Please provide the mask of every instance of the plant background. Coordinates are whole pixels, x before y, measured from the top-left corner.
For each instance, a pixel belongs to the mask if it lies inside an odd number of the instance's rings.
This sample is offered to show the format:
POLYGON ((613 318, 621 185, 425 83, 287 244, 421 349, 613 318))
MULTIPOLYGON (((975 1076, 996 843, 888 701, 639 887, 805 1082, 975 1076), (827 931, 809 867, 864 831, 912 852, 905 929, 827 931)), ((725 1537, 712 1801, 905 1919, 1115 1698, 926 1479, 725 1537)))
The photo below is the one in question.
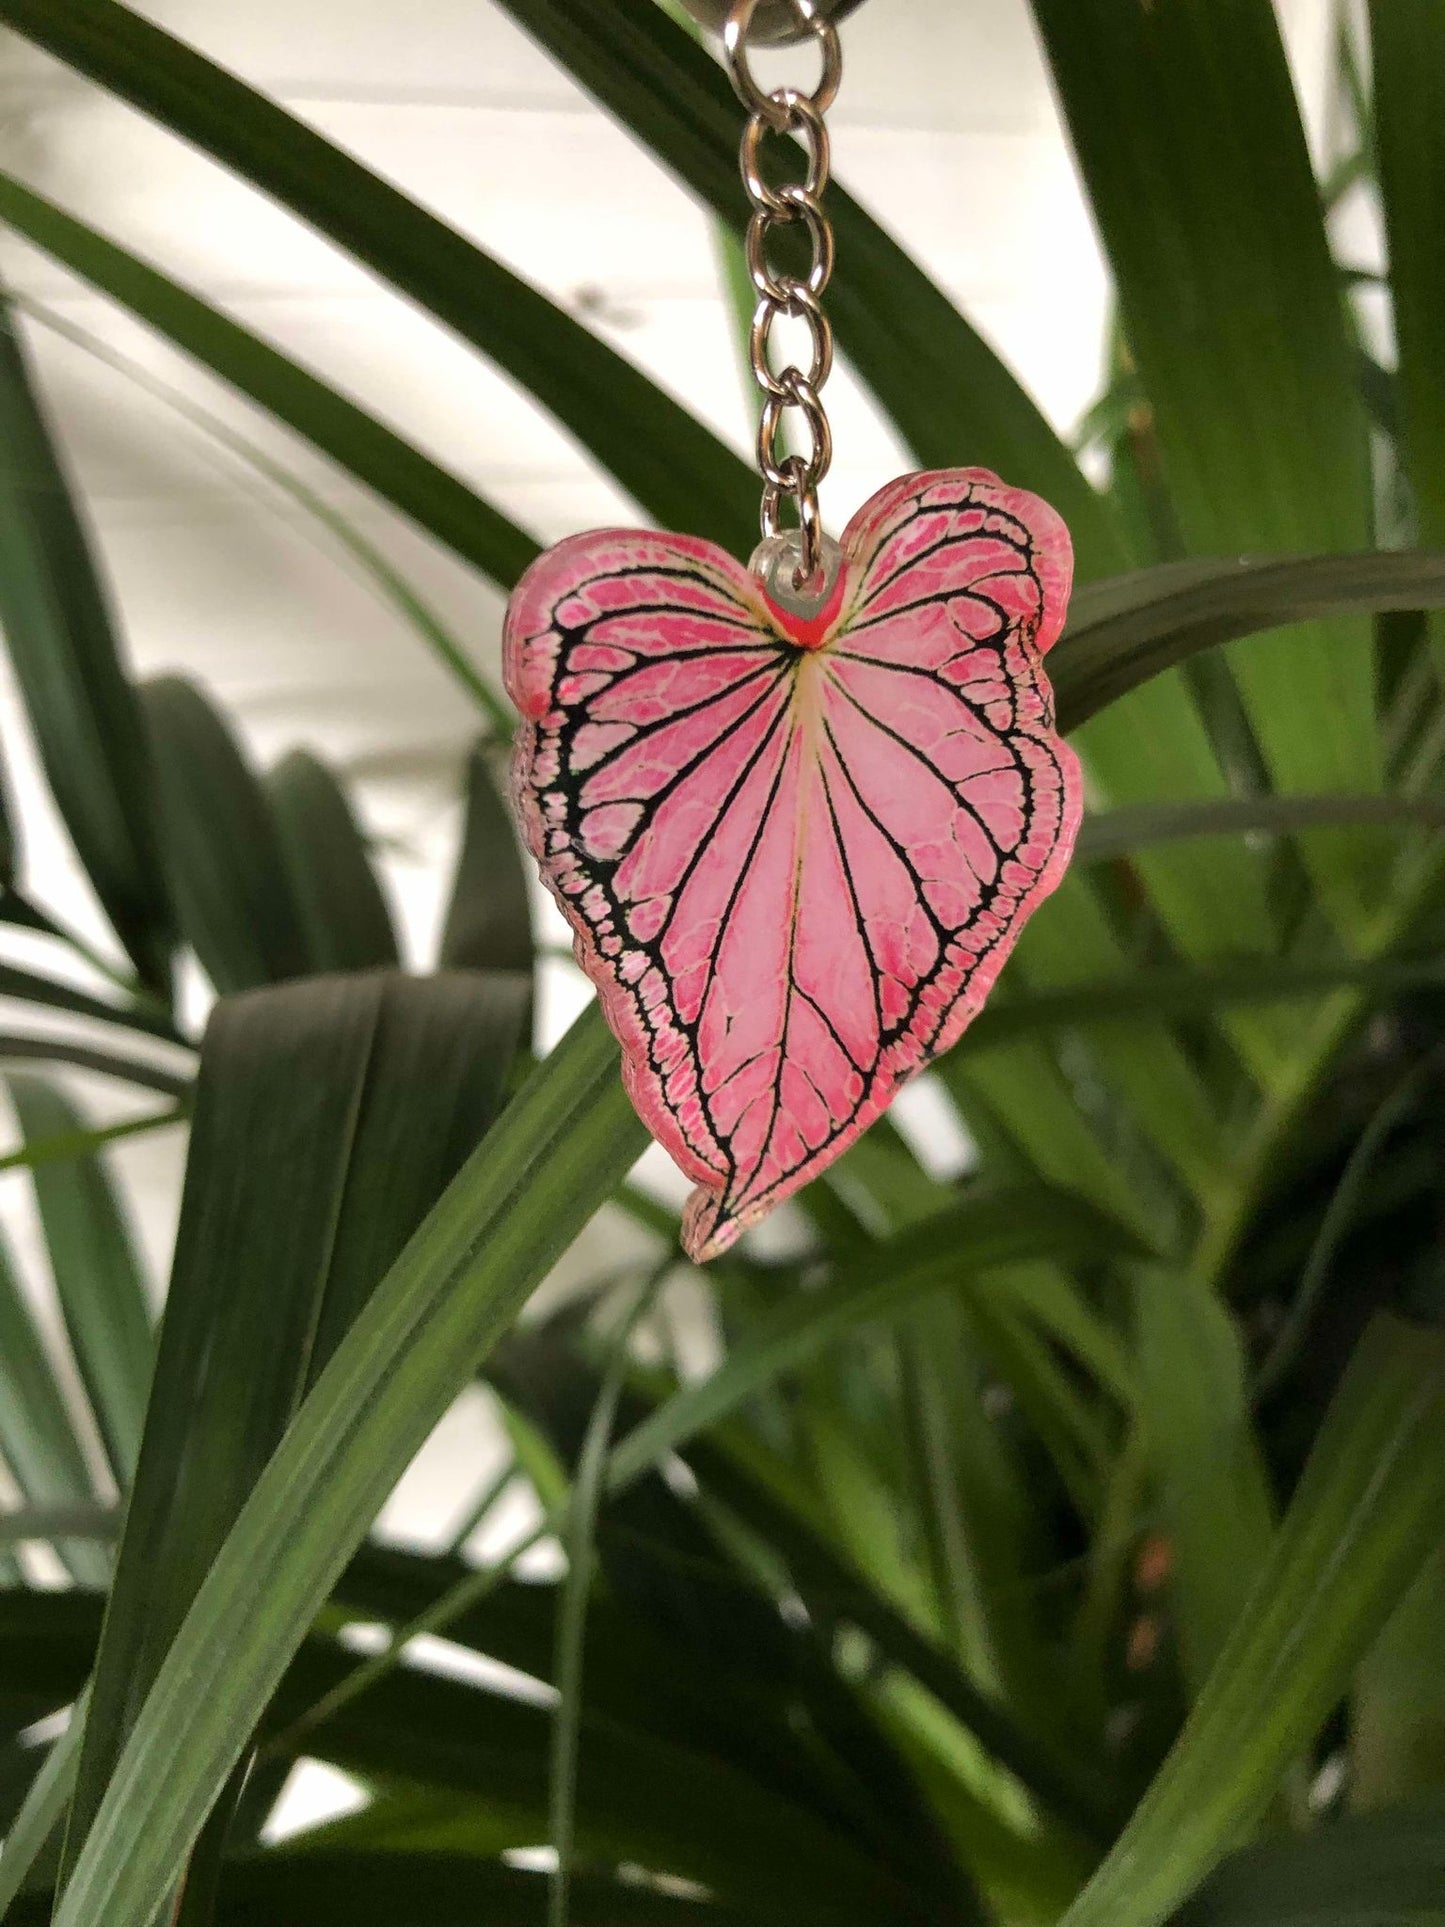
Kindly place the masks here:
MULTIPOLYGON (((25 335, 104 555, 137 673, 177 670, 200 678, 267 764, 300 742, 320 750, 344 778, 369 829, 411 958, 433 954, 462 817, 460 787, 474 723, 447 676, 334 540, 248 463, 135 381, 138 368, 266 450, 382 545, 496 681, 502 596, 438 544, 43 254, 4 233, 0 269, 11 288, 126 359, 118 368, 39 321, 25 335)), ((194 0, 149 15, 287 105, 489 248, 640 365, 749 457, 757 413, 712 220, 498 8, 449 0, 403 31, 390 0, 296 13, 271 1, 236 9, 194 0)), ((542 540, 637 515, 623 491, 501 375, 299 222, 13 34, 0 47, 6 118, 0 164, 151 259, 399 424, 542 540)), ((847 30, 847 86, 832 118, 837 172, 992 339, 1062 434, 1075 429, 1099 391, 1110 325, 1107 277, 1025 5, 976 8, 944 0, 872 0, 847 30)), ((106 928, 36 768, 23 706, 7 674, 1 725, 48 904, 103 944, 106 928)), ((839 456, 824 493, 832 525, 908 464, 906 450, 843 359, 828 390, 839 456)), ((481 1399, 471 1394, 387 1516, 398 1530, 442 1530, 500 1444, 481 1399)), ((186 1146, 179 1129, 115 1147, 156 1295, 168 1271, 186 1146)), ((1342 131, 1327 126, 1334 46, 1326 9, 1298 0, 1281 13, 1322 152, 1342 131)), ((538 1043, 550 1047, 579 1009, 586 987, 566 960, 539 963, 538 1043)), ((649 1247, 622 1213, 603 1212, 563 1268, 580 1277, 649 1247)), ((0 1207, 34 1278, 46 1271, 29 1185, 21 1174, 0 1185, 0 1207)), ((964 1154, 955 1112, 915 1091, 905 1102, 943 1169, 964 1154)), ((666 1157, 650 1152, 643 1177, 675 1204, 687 1193, 666 1157)), ((99 1118, 137 1109, 104 1079, 81 1086, 99 1118)), ((548 938, 562 944, 566 929, 538 891, 548 938)), ((517 1525, 516 1501, 489 1528, 495 1545, 517 1525)))
MULTIPOLYGON (((266 764, 300 742, 318 749, 346 779, 376 852, 410 957, 432 954, 461 823, 461 776, 474 725, 447 675, 332 537, 244 459, 135 380, 139 370, 271 455, 384 547, 495 682, 503 597, 447 550, 39 250, 0 229, 0 271, 12 290, 90 337, 89 345, 35 322, 24 335, 102 551, 136 672, 177 670, 201 679, 266 764)), ((495 6, 444 0, 402 31, 390 0, 296 10, 269 0, 239 8, 175 0, 148 15, 285 104, 486 246, 654 376, 749 458, 756 412, 712 219, 495 6)), ((176 276, 401 426, 542 540, 637 515, 620 488, 508 380, 309 228, 13 33, 0 42, 1 165, 176 276)), ((832 119, 837 173, 988 336, 1062 435, 1077 431, 1106 374, 1110 302, 1105 268, 1026 5, 872 0, 847 29, 848 83, 832 119)), ((107 926, 48 796, 8 663, 0 663, 0 722, 34 867, 56 912, 103 945, 107 926)), ((839 453, 823 495, 833 525, 910 462, 898 438, 843 357, 828 388, 839 453)), ((1319 167, 1349 149, 1352 131, 1339 99, 1333 11, 1322 0, 1285 0, 1278 10, 1319 167)), ((185 1143, 179 1131, 115 1148, 156 1293, 169 1268, 185 1143)), ((538 1042, 556 1041, 586 992, 568 962, 539 962, 538 1042)), ((1341 250, 1362 263, 1380 258, 1378 210, 1362 190, 1334 214, 1341 250)), ((27 1183, 0 1184, 0 1207, 33 1276, 45 1268, 27 1183)), ((573 1271, 638 1250, 639 1240, 621 1214, 605 1212, 580 1244, 573 1271)), ((946 1166, 959 1152, 955 1116, 936 1104, 918 1111, 946 1166)), ((85 1096, 105 1119, 125 1114, 112 1084, 91 1082, 85 1096)), ((675 1203, 686 1191, 656 1152, 646 1173, 675 1203)), ((539 891, 548 937, 560 944, 565 929, 539 891)), ((192 1008, 208 994, 191 972, 192 1008)))
MULTIPOLYGON (((1334 260, 1263 0, 1184 0, 1164 13, 1035 0, 1124 297, 1124 345, 1022 15, 939 18, 872 0, 851 39, 876 105, 840 134, 840 167, 1006 351, 1111 491, 1101 500, 956 314, 840 195, 839 325, 922 461, 981 458, 1061 499, 1086 579, 1056 669, 1065 721, 1083 732, 1099 791, 1081 864, 1022 948, 1007 991, 927 1089, 740 1256, 699 1281, 675 1277, 665 1178, 622 1184, 638 1143, 600 1026, 586 1018, 525 1082, 526 916, 508 835, 474 762, 460 859, 454 800, 501 601, 262 419, 225 402, 199 426, 197 378, 49 265, 66 257, 255 390, 500 583, 530 547, 489 501, 543 537, 613 512, 587 458, 454 342, 181 145, 29 52, 14 54, 15 170, 370 406, 371 421, 0 173, 0 215, 47 250, 7 254, 19 315, 98 515, 144 686, 128 691, 16 352, 0 339, 5 617, 11 658, 59 806, 144 981, 132 982, 62 870, 42 788, 14 737, 21 862, 0 907, 15 1027, 0 1038, 49 1256, 22 1206, 23 1289, 0 1273, 0 1442, 17 1490, 0 1545, 0 1900, 37 1922, 60 1864, 59 1927, 243 1920, 567 1918, 567 1883, 540 1884, 514 1854, 558 1842, 577 1922, 913 1919, 1155 1927, 1251 1828, 1270 1844, 1229 1864, 1180 1919, 1426 1922, 1442 1891, 1439 1531, 1445 1510, 1445 1349, 1439 1337, 1439 686, 1427 609, 1445 601, 1441 532, 1438 234, 1445 20, 1437 0, 1377 0, 1385 69, 1379 154, 1357 40, 1328 8, 1288 9, 1334 260), (493 1535, 509 1501, 565 1537, 565 1586, 357 1546, 414 1450, 483 1355, 506 1428, 507 1491, 489 1486, 476 1429, 447 1455, 493 1535), (72 1075, 84 1114, 18 1064, 95 1049, 135 1087, 194 1102, 185 1211, 143 1444, 149 1327, 175 1193, 174 1123, 115 1138, 108 1161, 140 1193, 153 1276, 133 1265, 90 1125, 116 1100, 72 1075), (298 1751, 364 1780, 368 1812, 276 1854, 264 1823, 298 1751), (204 989, 185 960, 178 1037, 159 1006, 172 915, 225 998, 189 1085, 204 989), (610 1191, 615 1199, 566 1258, 586 1307, 506 1333, 523 1300, 610 1191), (395 956, 372 856, 405 908, 408 960, 449 965, 448 979, 306 978, 395 956), (362 1656, 419 1625, 448 1632, 450 1679, 362 1656), (61 1722, 92 1664, 116 1512, 141 1450, 88 1712, 61 1722), (988 125, 958 134, 955 94, 909 85, 917 36, 930 74, 967 72, 988 125), (1394 380, 1374 174, 1389 190, 1403 368, 1394 380), (1373 547, 1380 555, 1247 568, 1180 557, 1373 547), (244 721, 249 768, 195 688, 158 669, 206 677, 244 721), (285 752, 298 737, 327 751, 364 807, 369 852, 324 766, 285 752), (399 1257, 400 1242, 492 1118, 498 1121, 399 1257), (983 1153, 977 1182, 959 1162, 956 1104, 983 1153), (74 1358, 36 1350, 25 1300, 74 1358), (34 900, 102 945, 87 961, 34 900), (257 1771, 222 1788, 261 1720, 257 1771), (450 461, 450 479, 376 420, 450 461)), ((614 338, 745 447, 746 408, 713 228, 499 23, 431 13, 358 101, 325 81, 322 20, 288 21, 284 68, 256 42, 265 17, 164 16, 341 143, 332 148, 107 0, 0 0, 0 15, 315 213, 572 420, 580 439, 659 517, 745 542, 753 492, 744 467, 598 344, 614 338), (349 144, 550 288, 554 309, 344 159, 349 144), (514 98, 489 152, 467 138, 474 57, 514 98), (576 220, 563 270, 515 183, 576 220), (599 151, 580 171, 546 132, 564 122, 599 151)), ((649 10, 505 0, 590 73, 731 214, 736 114, 697 51, 649 10)), ((906 457, 840 385, 837 518, 906 457)), ((543 930, 543 1034, 551 1041, 578 992, 543 930)), ((372 48, 382 9, 348 17, 351 48, 372 48)))

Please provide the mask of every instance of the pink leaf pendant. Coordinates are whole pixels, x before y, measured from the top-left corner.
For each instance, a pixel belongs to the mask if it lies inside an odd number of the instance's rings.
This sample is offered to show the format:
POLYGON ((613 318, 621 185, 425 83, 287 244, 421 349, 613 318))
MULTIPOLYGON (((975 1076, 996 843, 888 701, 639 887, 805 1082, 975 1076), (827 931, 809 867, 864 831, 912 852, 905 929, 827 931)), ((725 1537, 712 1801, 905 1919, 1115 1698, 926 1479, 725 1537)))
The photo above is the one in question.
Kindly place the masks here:
POLYGON ((801 622, 775 605, 747 569, 708 541, 633 531, 602 531, 568 539, 536 561, 514 593, 505 625, 505 681, 521 715, 513 788, 526 841, 575 934, 575 951, 621 1044, 625 1085, 647 1127, 697 1186, 684 1219, 688 1253, 704 1261, 825 1168, 881 1114, 903 1083, 956 1041, 981 1006, 1027 917, 1064 875, 1082 811, 1078 761, 1054 731, 1052 695, 1040 661, 1062 629, 1073 563, 1068 532, 1051 507, 978 468, 905 476, 866 504, 844 535, 840 577, 820 616, 801 622))

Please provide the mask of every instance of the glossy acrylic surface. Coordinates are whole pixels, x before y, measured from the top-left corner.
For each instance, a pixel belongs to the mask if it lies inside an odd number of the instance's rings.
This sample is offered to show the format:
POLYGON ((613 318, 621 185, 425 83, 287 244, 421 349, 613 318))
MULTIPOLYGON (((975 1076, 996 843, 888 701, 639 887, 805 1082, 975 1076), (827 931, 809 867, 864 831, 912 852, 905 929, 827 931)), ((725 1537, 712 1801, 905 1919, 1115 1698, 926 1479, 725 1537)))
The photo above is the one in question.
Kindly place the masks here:
POLYGON ((844 535, 845 569, 824 620, 795 628, 732 557, 697 538, 613 530, 572 537, 539 560, 519 585, 508 613, 504 655, 508 687, 522 714, 513 785, 526 840, 575 933, 575 948, 623 1048, 626 1087, 648 1127, 697 1185, 685 1222, 691 1255, 707 1259, 837 1157, 883 1110, 901 1084, 957 1038, 980 1007, 1027 916, 1064 873, 1082 808, 1077 760, 1057 736, 1041 658, 1062 630, 1072 565, 1068 532, 1048 505, 977 468, 903 477, 869 502, 844 535))

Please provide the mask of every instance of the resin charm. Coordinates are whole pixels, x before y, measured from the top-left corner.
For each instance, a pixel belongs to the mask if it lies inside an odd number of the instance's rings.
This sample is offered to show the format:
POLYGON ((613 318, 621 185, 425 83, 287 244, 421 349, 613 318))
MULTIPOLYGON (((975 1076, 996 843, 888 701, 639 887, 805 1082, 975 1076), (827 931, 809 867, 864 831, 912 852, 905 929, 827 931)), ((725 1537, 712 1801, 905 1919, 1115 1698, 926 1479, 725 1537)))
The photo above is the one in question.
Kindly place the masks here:
POLYGON ((824 1169, 878 1117, 906 1080, 957 1040, 984 1000, 1028 915, 1063 876, 1082 810, 1078 762, 1057 736, 1042 658, 1062 629, 1072 571, 1069 535, 1052 508, 980 469, 910 475, 882 490, 849 525, 829 593, 815 614, 788 613, 744 566, 704 540, 632 531, 598 531, 563 542, 532 566, 514 594, 505 626, 505 681, 521 715, 513 787, 526 841, 574 932, 576 954, 621 1045, 626 1088, 648 1128, 697 1186, 684 1219, 687 1251, 703 1261, 824 1169))

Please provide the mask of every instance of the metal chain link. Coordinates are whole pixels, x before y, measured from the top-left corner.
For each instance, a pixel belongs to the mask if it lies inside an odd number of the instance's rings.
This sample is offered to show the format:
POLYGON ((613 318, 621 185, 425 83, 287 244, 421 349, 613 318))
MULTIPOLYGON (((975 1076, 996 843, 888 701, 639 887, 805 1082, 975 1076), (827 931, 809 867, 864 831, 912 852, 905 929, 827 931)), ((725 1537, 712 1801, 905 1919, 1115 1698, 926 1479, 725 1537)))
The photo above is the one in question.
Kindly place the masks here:
POLYGON ((833 365, 833 329, 820 303, 834 267, 834 235, 821 203, 830 178, 830 145, 824 117, 836 98, 842 74, 841 46, 835 26, 819 11, 817 0, 789 0, 799 24, 819 45, 823 63, 821 79, 811 95, 790 87, 765 92, 754 79, 748 55, 749 32, 759 0, 735 0, 724 31, 724 45, 733 84, 750 117, 741 140, 740 167, 753 212, 746 238, 746 264, 758 301, 751 327, 749 349, 753 373, 764 398, 758 441, 758 462, 764 480, 761 519, 765 540, 781 535, 783 500, 793 498, 801 540, 801 556, 793 582, 798 591, 817 581, 823 566, 824 542, 817 490, 832 464, 832 433, 820 394, 833 365), (763 149, 768 136, 799 136, 808 160, 803 181, 772 184, 763 172, 763 149), (810 266, 802 279, 777 267, 769 257, 769 242, 778 229, 802 224, 811 248, 810 266), (781 318, 804 322, 811 338, 811 366, 774 368, 773 330, 781 318), (807 452, 786 452, 784 426, 791 416, 798 425, 792 443, 806 435, 807 452))

